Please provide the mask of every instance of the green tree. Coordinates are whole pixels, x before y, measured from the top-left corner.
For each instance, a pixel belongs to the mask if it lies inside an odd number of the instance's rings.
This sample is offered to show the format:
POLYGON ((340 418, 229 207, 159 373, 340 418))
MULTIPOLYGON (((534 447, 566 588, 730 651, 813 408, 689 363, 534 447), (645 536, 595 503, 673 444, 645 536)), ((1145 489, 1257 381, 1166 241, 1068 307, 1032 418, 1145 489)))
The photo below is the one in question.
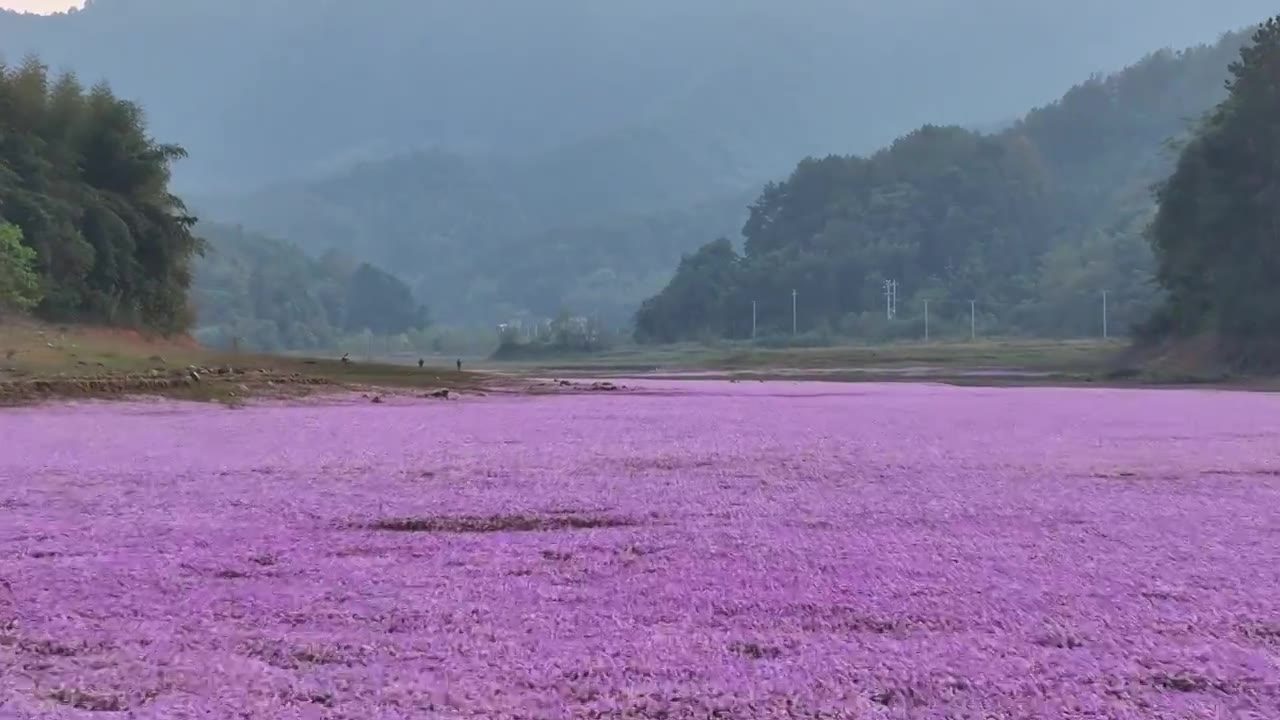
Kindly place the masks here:
MULTIPOLYGON (((236 338, 242 348, 266 351, 332 349, 340 345, 350 317, 353 323, 369 317, 394 327, 398 321, 406 329, 420 330, 426 321, 425 314, 404 318, 403 307, 417 308, 406 286, 380 270, 366 271, 356 278, 360 265, 335 251, 315 259, 289 243, 215 223, 201 222, 197 229, 207 248, 197 265, 192 287, 193 301, 198 311, 196 337, 210 346, 229 347, 236 338)), ((364 330, 363 324, 351 330, 364 330)))
POLYGON ((733 297, 737 288, 741 259, 729 240, 722 238, 704 246, 694 253, 683 258, 672 281, 663 292, 642 305, 636 316, 636 337, 643 341, 670 342, 681 338, 722 336, 731 333, 733 297))
POLYGON ((115 97, 104 84, 86 91, 72 74, 53 79, 43 63, 32 56, 16 68, 0 67, 0 204, 8 220, 22 229, 24 243, 35 251, 44 293, 35 311, 46 318, 137 325, 172 332, 185 331, 194 317, 188 301, 192 259, 201 249, 191 230, 195 220, 168 188, 170 164, 186 155, 180 147, 155 143, 148 135, 141 108, 115 97))
POLYGON ((675 340, 710 335, 744 336, 749 330, 750 300, 760 300, 758 322, 767 332, 791 329, 791 290, 803 293, 805 310, 798 319, 802 332, 837 327, 845 317, 878 306, 882 282, 890 277, 906 287, 922 287, 941 277, 955 300, 968 299, 981 286, 992 302, 1011 304, 1027 295, 1045 248, 1046 180, 1034 149, 1020 136, 984 136, 958 128, 926 126, 871 157, 831 157, 802 161, 787 181, 766 186, 743 229, 745 254, 739 260, 728 240, 717 241, 685 260, 666 289, 642 307, 637 319, 637 337, 643 340, 675 340))
POLYGON ((971 299, 988 312, 987 330, 1051 336, 1097 336, 1101 331, 1101 296, 1108 292, 1110 331, 1120 335, 1160 300, 1153 282, 1154 258, 1142 231, 1155 209, 1148 189, 1173 168, 1167 142, 1188 135, 1188 118, 1199 117, 1223 99, 1228 65, 1246 39, 1237 33, 1213 45, 1180 52, 1160 52, 1113 76, 1092 78, 997 133, 983 134, 956 127, 924 126, 870 156, 810 158, 799 163, 787 179, 764 186, 742 230, 743 252, 728 287, 695 287, 712 276, 682 265, 665 289, 645 303, 637 317, 636 338, 655 342, 712 335, 745 336, 739 317, 750 317, 750 300, 760 300, 758 318, 762 335, 791 331, 790 292, 800 291, 799 331, 820 334, 832 330, 875 339, 921 335, 923 301, 928 299, 934 325, 968 313, 971 299), (883 323, 883 281, 899 282, 898 320, 883 323))
POLYGON ((26 311, 34 307, 40 301, 40 282, 36 267, 36 252, 22 244, 22 234, 19 228, 11 224, 0 222, 0 309, 5 309, 26 311))
POLYGON ((397 278, 369 264, 365 263, 359 266, 351 276, 348 284, 346 326, 349 331, 370 330, 378 334, 391 335, 425 327, 427 323, 426 309, 417 302, 408 286, 397 278))
POLYGON ((1153 337, 1208 335, 1215 337, 1227 359, 1245 367, 1273 366, 1280 362, 1280 211, 1280 127, 1274 122, 1280 111, 1280 20, 1280 16, 1263 23, 1229 69, 1228 97, 1209 114, 1193 138, 1183 148, 1173 173, 1157 192, 1159 208, 1148 232, 1157 261, 1156 276, 1168 299, 1146 328, 1153 337))

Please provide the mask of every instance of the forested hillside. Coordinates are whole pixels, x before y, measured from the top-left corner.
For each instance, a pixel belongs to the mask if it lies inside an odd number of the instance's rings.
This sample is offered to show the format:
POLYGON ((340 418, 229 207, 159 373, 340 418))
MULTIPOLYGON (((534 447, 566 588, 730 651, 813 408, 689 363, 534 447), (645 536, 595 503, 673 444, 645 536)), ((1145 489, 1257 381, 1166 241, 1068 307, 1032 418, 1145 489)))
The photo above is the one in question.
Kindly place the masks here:
POLYGON ((1157 279, 1167 292, 1161 308, 1144 329, 1147 339, 1208 340, 1209 349, 1220 359, 1247 369, 1273 370, 1280 365, 1280 229, 1280 129, 1275 120, 1280 116, 1280 20, 1278 16, 1261 27, 1230 69, 1229 95, 1205 120, 1182 149, 1174 173, 1158 188, 1159 209, 1149 231, 1157 261, 1157 279))
POLYGON ((568 148, 538 157, 486 162, 441 151, 417 153, 378 163, 367 163, 320 181, 283 185, 240 196, 198 197, 193 202, 202 215, 227 218, 275 237, 287 238, 316 255, 336 249, 399 271, 442 318, 485 325, 526 312, 551 318, 565 308, 597 314, 614 324, 626 324, 641 300, 659 289, 682 252, 741 224, 752 192, 732 188, 748 186, 723 159, 691 148, 673 150, 661 139, 653 136, 643 144, 651 153, 632 153, 637 146, 627 142, 568 148))
MULTIPOLYGON (((1219 100, 1229 42, 1185 55, 1161 54, 1111 79, 1097 79, 1010 127, 1004 121, 1094 71, 1117 67, 1152 47, 1179 46, 1257 19, 1271 9, 1264 0, 1172 4, 1152 0, 1055 2, 905 0, 893 3, 647 0, 459 3, 442 0, 375 0, 365 4, 281 0, 95 0, 82 11, 43 18, 0 11, 0 45, 11 59, 31 50, 141 102, 156 136, 181 138, 194 157, 177 165, 174 184, 200 217, 295 245, 313 259, 332 251, 393 271, 441 320, 483 327, 520 315, 555 316, 565 309, 621 325, 668 280, 682 255, 719 236, 736 237, 758 195, 720 301, 725 311, 689 315, 674 289, 655 297, 639 318, 645 338, 742 333, 749 300, 758 300, 766 329, 788 330, 790 286, 805 288, 799 322, 810 331, 918 335, 909 322, 877 325, 880 276, 899 280, 904 321, 929 297, 941 319, 980 295, 990 329, 1076 334, 1094 331, 1098 292, 1111 292, 1117 328, 1141 316, 1153 303, 1150 253, 1138 235, 1152 211, 1147 187, 1169 169, 1162 142, 1219 100), (868 151, 925 122, 937 123, 871 155, 808 161, 761 197, 760 187, 807 155, 868 151), (953 129, 951 124, 999 130, 981 134, 953 129)), ((239 297, 236 311, 200 309, 211 326, 269 316, 282 343, 311 344, 348 321, 327 313, 311 337, 295 317, 317 317, 311 299, 290 311, 250 310, 244 288, 202 297, 239 297)), ((203 279, 232 276, 210 265, 203 279)), ((321 272, 316 286, 343 282, 321 272)), ((672 287, 694 287, 686 273, 672 287)))
POLYGON ((757 302, 761 333, 791 332, 791 291, 798 289, 797 323, 801 332, 920 336, 924 301, 929 301, 937 324, 964 317, 967 330, 970 301, 976 301, 986 330, 1046 334, 1097 334, 1100 293, 1108 291, 1117 330, 1145 318, 1155 303, 1151 253, 1141 233, 1154 209, 1148 188, 1168 174, 1173 159, 1166 145, 1224 97, 1223 80, 1245 37, 1231 34, 1215 45, 1178 53, 1159 52, 1121 73, 1079 84, 1057 102, 1034 111, 1007 130, 989 135, 955 128, 926 126, 872 156, 834 156, 803 161, 786 181, 768 185, 754 204, 742 234, 741 252, 730 243, 716 242, 687 257, 666 289, 646 302, 637 316, 637 337, 662 341, 711 336, 745 337, 751 330, 751 302, 757 302), (883 281, 898 281, 898 320, 885 320, 883 281))
POLYGON ((85 89, 74 75, 55 76, 36 58, 13 68, 0 67, 0 310, 31 312, 47 319, 134 327, 179 334, 192 328, 197 318, 207 337, 217 340, 239 335, 247 348, 269 349, 329 347, 340 333, 368 330, 391 335, 427 325, 425 311, 402 281, 368 264, 333 256, 317 261, 288 244, 207 223, 199 224, 169 188, 170 164, 186 155, 181 147, 152 141, 139 106, 117 98, 105 84, 85 89))
POLYGON ((0 67, 0 233, 0 279, 9 307, 33 309, 44 318, 142 326, 168 332, 185 331, 193 317, 187 294, 193 258, 201 245, 191 230, 195 220, 168 188, 170 163, 186 154, 179 146, 155 143, 148 134, 139 106, 117 98, 105 84, 86 89, 73 75, 53 77, 39 61, 30 60, 15 68, 0 67))
POLYGON ((207 242, 203 257, 197 262, 192 293, 197 312, 196 337, 207 345, 218 347, 239 346, 243 348, 270 351, 290 349, 334 349, 343 335, 367 331, 386 336, 422 329, 430 323, 425 310, 402 281, 378 268, 333 251, 317 260, 290 244, 247 232, 242 229, 201 222, 196 231, 207 242))
POLYGON ((985 0, 979 5, 921 0, 887 3, 649 0, 458 3, 441 0, 377 0, 367 3, 300 3, 283 0, 95 0, 80 12, 46 18, 0 12, 0 45, 9 55, 38 50, 54 64, 108 79, 125 95, 145 103, 157 134, 182 138, 194 157, 178 167, 178 184, 199 215, 286 240, 317 254, 334 247, 398 272, 444 319, 486 324, 517 314, 556 315, 563 307, 624 321, 643 298, 657 290, 681 253, 742 225, 746 199, 804 155, 869 150, 922 121, 979 125, 1007 118, 1093 71, 1115 67, 1155 46, 1189 44, 1210 29, 1244 25, 1264 12, 1264 0, 1172 5, 1154 0, 1027 3, 1017 0, 985 0))

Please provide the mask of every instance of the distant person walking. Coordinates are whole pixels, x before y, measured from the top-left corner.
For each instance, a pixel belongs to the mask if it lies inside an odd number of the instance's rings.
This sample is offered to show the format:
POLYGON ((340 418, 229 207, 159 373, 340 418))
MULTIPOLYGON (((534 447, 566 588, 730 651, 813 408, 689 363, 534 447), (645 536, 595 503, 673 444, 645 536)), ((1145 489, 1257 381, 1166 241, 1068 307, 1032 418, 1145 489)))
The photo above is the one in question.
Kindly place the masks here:
POLYGON ((418 366, 420 369, 424 367, 424 359, 420 358, 418 361, 418 366))
POLYGON ((462 362, 459 358, 456 361, 456 367, 458 372, 461 372, 462 368, 462 362))

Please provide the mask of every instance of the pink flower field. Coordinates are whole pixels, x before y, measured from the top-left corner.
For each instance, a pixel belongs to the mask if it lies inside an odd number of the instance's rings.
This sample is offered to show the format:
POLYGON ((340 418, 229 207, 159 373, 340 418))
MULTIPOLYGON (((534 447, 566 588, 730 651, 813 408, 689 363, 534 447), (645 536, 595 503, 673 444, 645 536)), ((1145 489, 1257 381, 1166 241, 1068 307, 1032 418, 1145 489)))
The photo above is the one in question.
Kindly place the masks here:
POLYGON ((1216 392, 1020 389, 699 381, 608 394, 254 406, 237 410, 155 402, 0 410, 0 718, 287 718, 1280 718, 1280 396, 1216 392))

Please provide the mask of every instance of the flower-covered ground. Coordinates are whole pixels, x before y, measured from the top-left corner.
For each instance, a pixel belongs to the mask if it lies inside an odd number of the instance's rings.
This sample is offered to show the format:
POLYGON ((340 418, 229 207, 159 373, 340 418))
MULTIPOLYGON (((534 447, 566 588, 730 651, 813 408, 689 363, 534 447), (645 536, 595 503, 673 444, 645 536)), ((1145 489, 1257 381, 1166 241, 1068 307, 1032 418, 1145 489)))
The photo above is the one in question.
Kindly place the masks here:
POLYGON ((0 411, 0 717, 294 718, 1280 718, 1280 397, 1260 394, 805 384, 689 382, 667 392, 213 409, 164 403, 57 406, 0 411))

